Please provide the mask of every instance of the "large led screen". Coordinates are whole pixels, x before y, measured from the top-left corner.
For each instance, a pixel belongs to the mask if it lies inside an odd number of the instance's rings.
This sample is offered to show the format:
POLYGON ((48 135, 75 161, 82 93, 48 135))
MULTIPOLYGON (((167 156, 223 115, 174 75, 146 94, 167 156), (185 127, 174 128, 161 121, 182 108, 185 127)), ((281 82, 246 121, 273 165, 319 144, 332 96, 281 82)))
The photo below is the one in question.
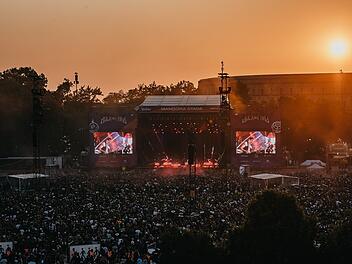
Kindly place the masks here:
POLYGON ((108 154, 112 153, 121 154, 132 154, 133 152, 133 138, 131 133, 117 132, 95 132, 94 134, 93 132, 94 142, 94 150, 95 154, 100 155, 108 154))
POLYGON ((261 131, 236 131, 236 154, 250 154, 254 153, 261 154, 276 154, 276 140, 275 133, 271 132, 261 131))

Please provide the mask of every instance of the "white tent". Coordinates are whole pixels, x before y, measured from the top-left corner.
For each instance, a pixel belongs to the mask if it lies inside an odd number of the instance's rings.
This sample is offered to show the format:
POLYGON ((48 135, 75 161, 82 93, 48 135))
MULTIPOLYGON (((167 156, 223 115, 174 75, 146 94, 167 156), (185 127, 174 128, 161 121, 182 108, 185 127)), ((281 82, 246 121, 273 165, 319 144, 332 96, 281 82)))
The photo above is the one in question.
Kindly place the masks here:
POLYGON ((307 167, 308 170, 318 170, 325 169, 325 167, 315 163, 307 167))
POLYGON ((49 175, 41 174, 30 173, 28 174, 20 174, 8 175, 9 178, 15 178, 21 180, 33 179, 42 178, 47 178, 48 176, 49 175))
POLYGON ((20 174, 8 175, 7 177, 10 183, 15 183, 16 187, 14 187, 18 190, 26 189, 32 185, 32 186, 35 185, 37 180, 40 179, 48 178, 49 176, 45 174, 33 173, 29 173, 27 174, 20 174))
POLYGON ((321 165, 319 166, 325 167, 326 165, 326 163, 325 163, 320 160, 307 160, 303 162, 299 165, 305 167, 308 167, 314 164, 321 165))
POLYGON ((265 188, 269 188, 267 187, 272 184, 285 185, 299 185, 299 179, 298 177, 283 175, 279 174, 261 173, 263 174, 258 174, 249 176, 252 180, 252 182, 256 181, 260 187, 262 184, 265 188))

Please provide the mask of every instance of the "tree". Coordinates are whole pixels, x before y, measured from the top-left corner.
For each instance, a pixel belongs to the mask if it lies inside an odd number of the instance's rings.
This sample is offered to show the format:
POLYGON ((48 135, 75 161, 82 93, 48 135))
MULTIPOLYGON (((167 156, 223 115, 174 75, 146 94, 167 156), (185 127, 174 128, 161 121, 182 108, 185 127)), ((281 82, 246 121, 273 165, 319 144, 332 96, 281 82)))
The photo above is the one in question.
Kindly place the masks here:
POLYGON ((64 78, 64 81, 60 84, 58 86, 56 90, 56 91, 53 92, 53 95, 56 101, 61 105, 63 105, 70 93, 73 86, 73 82, 66 78, 64 78))
POLYGON ((32 123, 33 119, 32 110, 32 89, 35 81, 39 88, 42 89, 46 92, 47 79, 44 74, 39 74, 33 69, 29 67, 22 67, 20 68, 11 68, 0 73, 0 112, 1 116, 0 137, 7 140, 2 140, 2 144, 0 150, 0 156, 32 156, 32 123))
POLYGON ((176 264, 181 263, 219 263, 219 255, 217 250, 212 244, 208 236, 202 233, 188 232, 182 232, 177 230, 173 230, 169 232, 164 234, 161 239, 161 246, 160 263, 176 264))
POLYGON ((122 90, 121 90, 116 93, 117 92, 112 92, 107 95, 103 100, 103 103, 106 104, 124 104, 126 100, 126 95, 124 91, 122 90))
POLYGON ((0 73, 0 80, 11 81, 12 81, 22 86, 32 86, 32 85, 35 80, 39 80, 39 86, 44 89, 47 85, 47 79, 43 73, 39 74, 33 69, 30 67, 21 67, 19 68, 14 68, 8 69, 0 73))
POLYGON ((99 103, 101 102, 99 98, 98 97, 104 95, 99 87, 95 87, 93 88, 89 86, 82 86, 76 91, 70 91, 65 97, 65 103, 89 103, 87 104, 99 103))
POLYGON ((170 94, 175 95, 192 95, 197 93, 197 89, 192 82, 186 81, 184 80, 179 82, 175 85, 171 84, 169 88, 170 94))
POLYGON ((329 234, 327 244, 320 249, 321 254, 325 263, 334 263, 338 264, 351 263, 352 257, 352 221, 351 220, 339 226, 329 234))
POLYGON ((46 148, 46 153, 50 155, 55 155, 70 154, 73 156, 77 157, 82 151, 87 149, 89 145, 88 122, 90 110, 93 104, 100 103, 99 97, 103 94, 99 87, 82 86, 76 91, 73 87, 73 82, 65 78, 62 83, 58 85, 57 89, 53 92, 47 91, 43 99, 45 112, 43 129, 42 134, 46 136, 41 138, 45 143, 46 148))
MULTIPOLYGON (((64 120, 63 131, 63 137, 65 138, 65 142, 70 142, 70 148, 69 153, 76 157, 78 157, 82 151, 86 151, 89 146, 89 133, 88 128, 89 118, 89 114, 92 106, 95 104, 101 103, 99 97, 103 95, 102 91, 99 87, 81 86, 77 91, 72 89, 72 83, 66 80, 63 84, 65 86, 61 90, 65 91, 63 101, 63 116, 64 120), (70 88, 68 91, 68 87, 70 88)), ((61 85, 58 89, 62 87, 61 85)))
POLYGON ((271 191, 267 191, 257 196, 249 206, 245 223, 242 228, 235 231, 231 236, 228 247, 230 259, 236 260, 240 263, 295 263, 310 260, 313 255, 314 250, 313 245, 313 240, 315 232, 314 226, 311 221, 305 217, 302 211, 297 205, 294 197, 280 193, 271 191))
MULTIPOLYGON (((82 86, 77 90, 73 89, 73 82, 65 78, 62 83, 58 85, 55 91, 47 90, 47 79, 43 73, 39 74, 33 69, 29 67, 23 67, 8 69, 0 73, 0 112, 3 124, 0 129, 0 136, 7 139, 2 144, 0 151, 0 156, 32 156, 32 124, 33 120, 32 111, 32 89, 35 81, 39 88, 44 90, 44 94, 41 99, 43 111, 41 126, 39 130, 41 141, 41 155, 59 155, 66 153, 77 155, 83 150, 87 149, 89 143, 88 126, 89 112, 92 105, 101 103, 100 97, 103 95, 100 87, 82 86), (70 148, 67 148, 68 142, 70 142, 70 148)), ((102 100, 105 104, 123 104, 133 107, 142 103, 146 96, 150 95, 185 94, 194 94, 197 90, 191 82, 187 81, 180 81, 175 85, 165 86, 153 82, 147 85, 141 84, 136 88, 125 91, 120 90, 116 93, 111 93, 102 100)))
POLYGON ((133 106, 137 106, 143 102, 146 96, 153 95, 189 95, 196 94, 198 90, 194 86, 192 82, 186 81, 184 80, 179 82, 175 85, 171 84, 168 86, 161 85, 154 82, 147 85, 145 84, 139 84, 137 88, 131 89, 127 91, 120 90, 119 92, 115 93, 110 93, 102 100, 106 104, 121 104, 133 106))
POLYGON ((62 155, 67 147, 63 139, 64 137, 64 128, 65 124, 64 111, 64 103, 74 84, 69 80, 65 78, 62 83, 58 85, 56 91, 47 91, 43 97, 43 104, 44 110, 42 130, 41 131, 43 135, 42 139, 45 143, 46 149, 44 150, 47 155, 62 155))

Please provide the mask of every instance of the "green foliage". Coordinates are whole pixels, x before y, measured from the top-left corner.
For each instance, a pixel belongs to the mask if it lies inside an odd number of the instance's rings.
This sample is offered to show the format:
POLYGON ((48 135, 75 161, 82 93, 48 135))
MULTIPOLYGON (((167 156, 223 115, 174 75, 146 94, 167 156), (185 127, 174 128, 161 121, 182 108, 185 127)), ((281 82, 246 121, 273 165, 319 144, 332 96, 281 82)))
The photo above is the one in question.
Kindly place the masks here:
POLYGON ((87 150, 89 143, 89 133, 88 129, 89 117, 89 112, 92 105, 101 102, 99 98, 103 93, 99 87, 81 86, 76 91, 73 87, 73 83, 67 79, 64 79, 64 83, 60 84, 54 94, 59 100, 62 106, 62 117, 64 122, 61 125, 62 129, 62 133, 60 141, 62 153, 73 154, 71 155, 78 156, 83 151, 87 150), (67 142, 71 143, 68 147, 67 142))
MULTIPOLYGON (((0 111, 2 123, 0 130, 0 136, 5 139, 0 150, 0 156, 32 156, 32 89, 35 83, 44 92, 40 100, 43 114, 40 123, 41 155, 59 155, 64 153, 76 156, 83 150, 86 150, 89 144, 88 126, 89 120, 89 112, 92 105, 101 103, 100 99, 103 94, 99 87, 81 86, 76 90, 72 81, 65 78, 62 83, 57 86, 56 90, 52 91, 46 89, 47 85, 47 79, 43 73, 39 74, 33 69, 29 67, 23 67, 8 69, 0 73, 0 111)), ((194 94, 197 90, 191 82, 185 81, 181 81, 175 85, 165 86, 157 84, 154 82, 148 85, 141 84, 136 88, 125 91, 120 90, 118 93, 111 93, 102 100, 103 104, 121 104, 133 107, 142 102, 146 96, 150 95, 173 94, 194 94)))
POLYGON ((47 84, 47 80, 44 74, 37 74, 31 67, 22 67, 20 68, 12 68, 0 73, 0 116, 1 120, 0 131, 0 137, 3 138, 0 150, 0 156, 17 156, 21 154, 30 156, 32 152, 31 144, 32 140, 32 88, 35 82, 40 89, 45 89, 47 84))
POLYGON ((126 95, 124 91, 122 90, 121 90, 117 92, 112 92, 107 95, 103 100, 103 103, 106 104, 123 104, 126 100, 126 95))
POLYGON ((24 87, 32 87, 33 82, 37 80, 39 80, 39 86, 41 86, 41 88, 45 88, 47 85, 47 79, 43 73, 42 74, 38 74, 35 70, 30 67, 22 67, 18 68, 14 68, 8 69, 0 73, 0 80, 2 81, 6 81, 15 83, 24 87))
POLYGON ((66 99, 69 95, 73 86, 73 82, 65 78, 63 82, 62 83, 58 85, 57 89, 52 94, 53 98, 55 99, 58 104, 62 106, 66 99))
POLYGON ((0 136, 5 139, 0 150, 0 156, 32 156, 32 125, 33 121, 32 96, 32 90, 34 86, 43 91, 40 101, 42 114, 39 131, 41 142, 41 155, 61 155, 67 148, 62 140, 64 137, 73 143, 70 149, 72 154, 77 154, 88 146, 88 114, 91 105, 100 102, 99 98, 102 94, 100 88, 87 86, 80 87, 78 91, 72 90, 73 84, 70 80, 66 79, 59 85, 55 91, 46 90, 47 80, 44 74, 38 74, 34 69, 28 67, 12 68, 0 73, 0 111, 3 124, 0 129, 0 136))
POLYGON ((87 104, 100 103, 100 99, 98 97, 103 95, 103 94, 100 88, 98 87, 93 88, 89 86, 85 87, 86 86, 81 86, 77 91, 73 91, 69 93, 67 93, 64 99, 66 104, 67 103, 72 103, 87 104))
POLYGON ((350 217, 349 221, 340 226, 337 226, 336 229, 331 232, 328 236, 327 244, 320 249, 322 257, 323 263, 329 263, 344 264, 351 263, 352 257, 352 221, 350 217))
POLYGON ((179 81, 176 85, 172 84, 168 86, 160 85, 153 82, 148 85, 142 84, 138 85, 138 87, 127 91, 120 90, 119 92, 115 93, 110 93, 102 100, 106 104, 126 104, 136 106, 141 103, 142 103, 146 96, 151 95, 189 95, 196 94, 197 90, 191 82, 187 81, 179 81))
POLYGON ((306 218, 301 210, 297 205, 294 198, 285 194, 270 191, 266 191, 257 197, 249 206, 246 220, 243 227, 232 234, 229 244, 229 249, 230 258, 238 261, 241 263, 294 263, 311 259, 314 251, 313 246, 313 240, 315 233, 314 226, 311 221, 306 218))
POLYGON ((201 233, 189 232, 182 232, 178 230, 173 230, 164 234, 161 239, 161 250, 160 263, 174 264, 183 263, 219 263, 220 258, 218 257, 220 256, 219 252, 212 244, 209 238, 206 234, 201 233))

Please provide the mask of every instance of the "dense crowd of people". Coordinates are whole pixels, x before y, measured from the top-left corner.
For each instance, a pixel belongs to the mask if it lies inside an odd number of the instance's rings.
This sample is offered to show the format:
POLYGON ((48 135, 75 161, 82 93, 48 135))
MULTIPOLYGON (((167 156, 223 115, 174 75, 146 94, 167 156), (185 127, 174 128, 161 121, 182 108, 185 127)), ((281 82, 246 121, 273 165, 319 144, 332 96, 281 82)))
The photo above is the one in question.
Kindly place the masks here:
MULTIPOLYGON (((196 179, 196 198, 190 199, 189 179, 185 176, 172 176, 158 175, 150 171, 133 171, 117 173, 97 173, 73 172, 49 179, 49 183, 32 190, 17 192, 7 188, 0 197, 0 242, 8 241, 13 243, 13 247, 0 247, 0 263, 58 263, 68 262, 75 263, 158 263, 160 236, 172 228, 206 232, 216 246, 222 247, 230 232, 243 223, 248 204, 260 190, 252 186, 248 178, 233 173, 225 174, 219 171, 210 170, 196 179), (69 250, 71 245, 93 245, 90 249, 69 250)), ((300 179, 300 186, 276 187, 295 196, 307 215, 315 218, 318 230, 316 244, 318 247, 324 237, 334 226, 347 220, 352 203, 352 177, 346 173, 341 175, 316 175, 309 173, 295 173, 300 179)))

